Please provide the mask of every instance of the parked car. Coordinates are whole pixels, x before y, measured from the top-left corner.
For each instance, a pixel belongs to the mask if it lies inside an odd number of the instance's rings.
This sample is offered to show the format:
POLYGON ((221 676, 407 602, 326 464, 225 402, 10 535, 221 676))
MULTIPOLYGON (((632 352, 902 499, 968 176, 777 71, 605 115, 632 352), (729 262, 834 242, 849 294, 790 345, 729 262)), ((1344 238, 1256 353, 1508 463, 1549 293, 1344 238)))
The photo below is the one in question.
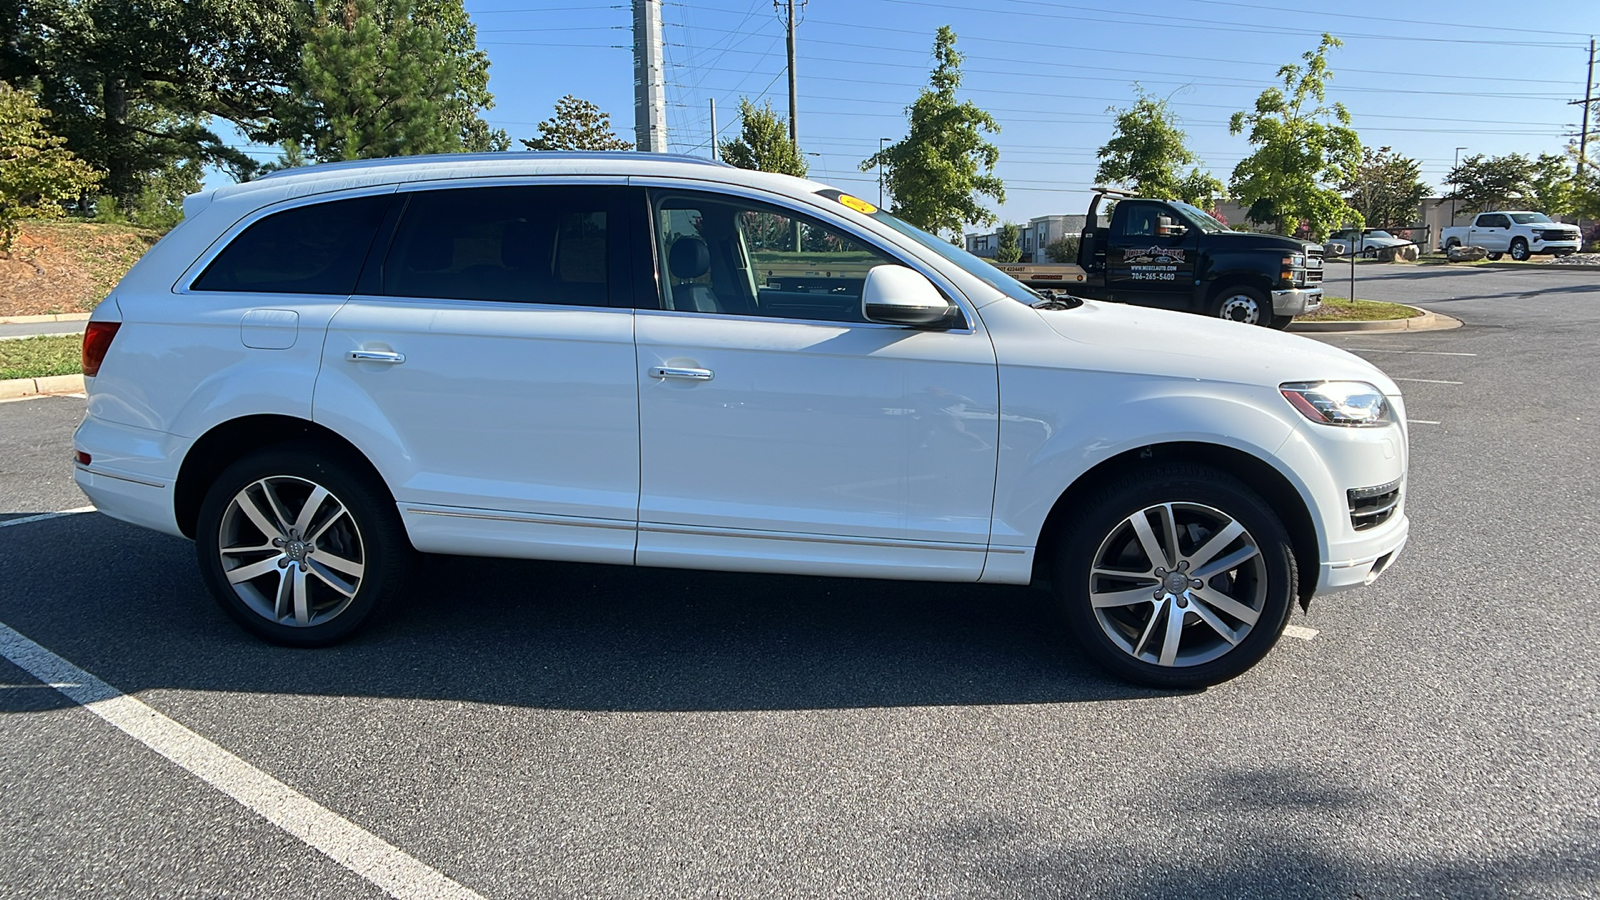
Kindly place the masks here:
POLYGON ((1508 252, 1514 260, 1523 261, 1536 254, 1571 255, 1581 247, 1581 235, 1577 226, 1555 222, 1543 213, 1528 211, 1498 211, 1478 214, 1470 225, 1444 228, 1441 232, 1441 250, 1445 251, 1458 246, 1480 246, 1486 249, 1491 260, 1498 260, 1508 252))
POLYGON ((1364 359, 1297 336, 1157 310, 1042 297, 981 260, 854 197, 811 181, 652 154, 497 154, 339 163, 295 170, 189 197, 184 222, 163 238, 96 309, 83 340, 88 412, 74 439, 77 483, 106 515, 195 541, 200 574, 227 615, 266 641, 313 647, 341 640, 392 603, 417 552, 749 571, 1022 585, 1045 578, 1089 655, 1123 678, 1166 687, 1210 685, 1251 668, 1277 640, 1295 603, 1373 582, 1406 544, 1407 427, 1398 386, 1364 359))
POLYGON ((1329 256, 1358 255, 1369 258, 1375 258, 1382 249, 1408 245, 1410 241, 1395 236, 1385 230, 1377 229, 1365 229, 1358 232, 1351 228, 1334 232, 1323 245, 1329 256))

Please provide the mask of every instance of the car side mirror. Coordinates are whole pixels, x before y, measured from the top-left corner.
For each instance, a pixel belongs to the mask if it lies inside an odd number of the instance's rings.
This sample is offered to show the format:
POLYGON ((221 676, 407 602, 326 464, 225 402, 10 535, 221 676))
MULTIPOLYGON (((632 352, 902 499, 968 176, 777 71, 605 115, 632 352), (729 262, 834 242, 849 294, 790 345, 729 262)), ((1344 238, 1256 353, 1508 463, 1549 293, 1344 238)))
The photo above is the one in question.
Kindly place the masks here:
POLYGON ((868 271, 862 291, 862 312, 867 321, 923 328, 953 327, 960 318, 959 307, 949 301, 930 280, 915 270, 900 265, 878 265, 868 271))
POLYGON ((1162 237, 1182 237, 1186 235, 1188 229, 1185 225, 1173 224, 1168 221, 1163 219, 1157 228, 1157 236, 1162 237))

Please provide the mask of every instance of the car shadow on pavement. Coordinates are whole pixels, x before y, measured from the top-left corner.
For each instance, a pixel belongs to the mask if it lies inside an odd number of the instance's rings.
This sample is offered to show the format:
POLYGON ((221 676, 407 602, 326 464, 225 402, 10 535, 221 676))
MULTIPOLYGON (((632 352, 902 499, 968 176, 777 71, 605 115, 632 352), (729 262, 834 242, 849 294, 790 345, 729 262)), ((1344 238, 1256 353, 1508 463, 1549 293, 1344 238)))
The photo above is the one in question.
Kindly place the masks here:
POLYGON ((1028 588, 722 573, 449 557, 427 557, 398 608, 345 644, 316 651, 276 647, 258 642, 229 621, 202 588, 191 544, 91 514, 29 524, 0 535, 0 621, 126 692, 157 688, 439 699, 556 709, 622 711, 755 710, 1065 702, 1171 696, 1113 681, 1080 654, 1046 593, 1028 588))

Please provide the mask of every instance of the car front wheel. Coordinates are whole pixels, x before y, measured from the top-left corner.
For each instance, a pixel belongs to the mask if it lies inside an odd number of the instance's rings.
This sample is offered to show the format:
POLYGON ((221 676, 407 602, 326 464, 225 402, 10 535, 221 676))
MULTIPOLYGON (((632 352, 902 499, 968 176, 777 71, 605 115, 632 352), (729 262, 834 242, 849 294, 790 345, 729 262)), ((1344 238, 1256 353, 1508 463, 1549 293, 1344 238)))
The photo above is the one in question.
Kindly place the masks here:
POLYGON ((1517 261, 1525 261, 1531 256, 1528 243, 1523 238, 1517 238, 1511 244, 1509 249, 1511 257, 1517 261))
POLYGON ((392 502, 380 485, 341 458, 308 446, 266 450, 234 463, 214 481, 203 500, 197 522, 196 547, 202 575, 215 599, 227 614, 248 631, 270 642, 296 646, 323 646, 346 638, 384 606, 401 584, 412 551, 392 502))
POLYGON ((1269 324, 1274 314, 1265 294, 1254 288, 1239 286, 1226 288, 1221 292, 1213 303, 1212 313, 1220 318, 1245 324, 1269 324))
POLYGON ((1226 473, 1202 465, 1174 464, 1139 470, 1114 482, 1085 504, 1057 553, 1055 583, 1064 614, 1088 655, 1123 680, 1160 688, 1201 688, 1232 679, 1255 665, 1274 645, 1284 629, 1297 591, 1297 574, 1289 536, 1273 510, 1249 488, 1226 473))

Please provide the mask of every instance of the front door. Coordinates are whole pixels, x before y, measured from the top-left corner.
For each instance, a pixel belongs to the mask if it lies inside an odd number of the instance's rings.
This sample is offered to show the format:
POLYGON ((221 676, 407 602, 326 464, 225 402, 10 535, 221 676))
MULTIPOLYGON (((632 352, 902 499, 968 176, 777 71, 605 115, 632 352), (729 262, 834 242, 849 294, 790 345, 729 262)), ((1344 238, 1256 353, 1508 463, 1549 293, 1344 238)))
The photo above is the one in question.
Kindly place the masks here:
POLYGON ((652 205, 661 292, 658 310, 640 310, 636 322, 641 441, 639 564, 973 580, 982 573, 991 516, 998 436, 998 383, 993 345, 976 320, 949 331, 926 331, 867 322, 861 314, 862 283, 873 265, 897 264, 893 257, 834 225, 777 206, 720 195, 674 191, 655 194, 652 205))
POLYGON ((406 201, 381 268, 364 272, 358 293, 335 315, 329 327, 315 398, 315 418, 354 440, 385 474, 414 543, 423 551, 632 563, 639 467, 631 276, 628 267, 625 199, 644 196, 621 187, 503 186, 401 191, 406 201))
POLYGON ((1170 308, 1186 308, 1193 293, 1198 231, 1187 228, 1183 219, 1167 204, 1155 201, 1125 200, 1116 206, 1112 219, 1107 251, 1107 284, 1113 300, 1170 308))
POLYGON ((1484 214, 1478 216, 1473 226, 1469 229, 1468 246, 1480 246, 1493 253, 1503 253, 1509 249, 1511 226, 1509 217, 1502 214, 1484 214))

